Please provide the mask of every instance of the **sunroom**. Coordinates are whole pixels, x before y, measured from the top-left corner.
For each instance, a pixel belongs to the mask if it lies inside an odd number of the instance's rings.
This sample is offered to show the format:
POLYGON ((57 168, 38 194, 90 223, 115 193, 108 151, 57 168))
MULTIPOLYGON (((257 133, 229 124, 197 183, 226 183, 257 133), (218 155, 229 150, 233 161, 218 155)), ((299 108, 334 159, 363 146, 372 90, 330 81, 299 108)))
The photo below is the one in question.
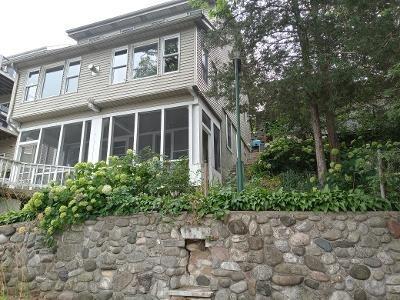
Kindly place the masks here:
POLYGON ((73 166, 79 162, 96 162, 102 160, 106 161, 109 156, 123 156, 130 149, 139 154, 147 150, 159 155, 163 160, 175 160, 184 159, 188 160, 192 180, 196 185, 201 183, 201 174, 205 172, 207 180, 221 180, 220 169, 220 123, 206 107, 196 103, 181 104, 181 103, 115 113, 104 114, 90 118, 70 120, 62 123, 54 123, 39 127, 28 127, 21 130, 17 144, 14 160, 0 160, 0 176, 1 184, 21 188, 39 188, 53 181, 61 183, 73 172, 73 166))

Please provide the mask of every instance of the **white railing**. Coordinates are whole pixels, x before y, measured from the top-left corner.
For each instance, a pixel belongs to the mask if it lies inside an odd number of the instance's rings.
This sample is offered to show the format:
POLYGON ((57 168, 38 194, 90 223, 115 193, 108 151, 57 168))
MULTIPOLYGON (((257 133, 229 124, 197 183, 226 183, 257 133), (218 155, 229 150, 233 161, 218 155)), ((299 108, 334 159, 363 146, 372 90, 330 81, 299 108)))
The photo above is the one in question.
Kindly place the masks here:
POLYGON ((0 186, 12 188, 25 189, 39 189, 45 186, 51 182, 56 182, 60 184, 64 184, 66 179, 71 176, 73 172, 73 168, 71 167, 52 165, 28 163, 20 162, 4 158, 0 158, 0 186))

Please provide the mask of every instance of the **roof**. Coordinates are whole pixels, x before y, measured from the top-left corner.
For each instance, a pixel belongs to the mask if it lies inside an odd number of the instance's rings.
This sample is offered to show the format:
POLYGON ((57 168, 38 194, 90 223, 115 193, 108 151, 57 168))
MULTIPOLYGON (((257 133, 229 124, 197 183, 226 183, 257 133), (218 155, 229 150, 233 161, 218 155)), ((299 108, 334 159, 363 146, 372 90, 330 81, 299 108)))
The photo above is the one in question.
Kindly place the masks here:
POLYGON ((78 56, 99 49, 131 43, 133 39, 146 38, 151 30, 165 30, 174 26, 178 28, 186 23, 194 22, 208 29, 213 27, 212 25, 204 15, 202 9, 195 9, 189 5, 188 1, 184 0, 175 0, 127 14, 108 19, 83 26, 71 29, 67 31, 68 35, 73 38, 79 40, 78 44, 56 49, 51 49, 41 48, 8 57, 9 61, 17 68, 29 67, 54 61, 78 56))
POLYGON ((194 9, 190 6, 188 1, 184 0, 173 0, 175 1, 170 1, 126 14, 103 20, 68 30, 66 32, 70 37, 78 41, 81 39, 89 38, 101 34, 130 27, 136 24, 151 21, 186 12, 194 9))

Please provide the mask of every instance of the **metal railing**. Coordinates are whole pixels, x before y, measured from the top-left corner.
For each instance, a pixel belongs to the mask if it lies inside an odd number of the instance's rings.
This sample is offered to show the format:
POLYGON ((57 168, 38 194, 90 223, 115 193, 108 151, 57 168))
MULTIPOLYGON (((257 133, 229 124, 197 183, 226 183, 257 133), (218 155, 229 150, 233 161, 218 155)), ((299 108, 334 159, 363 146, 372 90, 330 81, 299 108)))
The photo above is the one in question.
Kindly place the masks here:
POLYGON ((47 185, 51 182, 56 182, 60 184, 64 184, 66 179, 70 177, 73 173, 73 168, 71 167, 52 165, 28 163, 20 162, 4 158, 0 158, 0 186, 3 186, 11 188, 26 189, 32 190, 33 189, 39 189, 47 185))

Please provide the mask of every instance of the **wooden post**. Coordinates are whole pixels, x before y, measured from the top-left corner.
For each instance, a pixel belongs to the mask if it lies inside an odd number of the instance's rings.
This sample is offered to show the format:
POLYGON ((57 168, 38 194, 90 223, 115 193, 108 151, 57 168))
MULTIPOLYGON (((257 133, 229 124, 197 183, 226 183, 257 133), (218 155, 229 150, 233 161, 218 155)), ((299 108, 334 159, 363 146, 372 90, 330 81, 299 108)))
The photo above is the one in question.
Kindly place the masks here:
POLYGON ((381 152, 378 148, 377 154, 378 168, 378 173, 380 185, 380 192, 381 198, 386 199, 385 178, 384 180, 384 170, 382 158, 381 152))

